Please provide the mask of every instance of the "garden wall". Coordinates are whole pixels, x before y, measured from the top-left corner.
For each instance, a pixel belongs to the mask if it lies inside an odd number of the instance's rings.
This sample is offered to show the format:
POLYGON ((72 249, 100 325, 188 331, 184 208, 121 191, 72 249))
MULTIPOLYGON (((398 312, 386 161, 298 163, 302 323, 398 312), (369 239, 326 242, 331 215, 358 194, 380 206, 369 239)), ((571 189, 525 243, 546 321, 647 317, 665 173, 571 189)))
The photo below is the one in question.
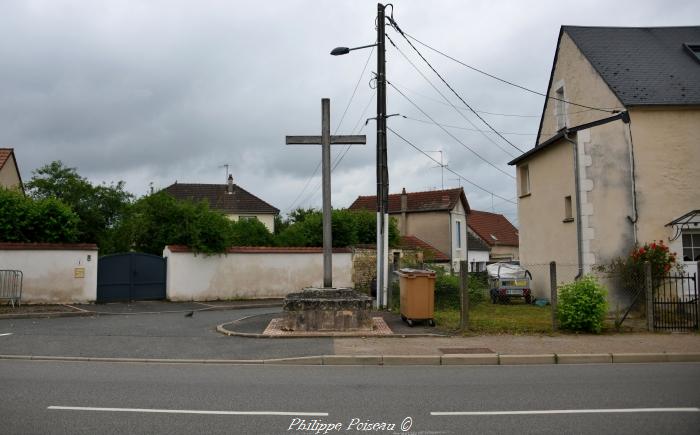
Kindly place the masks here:
MULTIPOLYGON (((163 256, 167 258, 167 277, 166 294, 168 299, 174 301, 197 300, 223 300, 239 298, 281 298, 292 292, 297 292, 304 288, 323 285, 323 257, 321 248, 285 248, 251 247, 230 248, 226 254, 216 255, 195 254, 187 247, 170 245, 165 247, 163 256)), ((353 287, 353 269, 352 252, 348 249, 334 249, 333 258, 333 286, 338 287, 353 287)))
POLYGON ((0 243, 0 269, 20 270, 23 274, 22 303, 81 303, 92 302, 96 301, 98 245, 90 244, 13 243, 0 243))

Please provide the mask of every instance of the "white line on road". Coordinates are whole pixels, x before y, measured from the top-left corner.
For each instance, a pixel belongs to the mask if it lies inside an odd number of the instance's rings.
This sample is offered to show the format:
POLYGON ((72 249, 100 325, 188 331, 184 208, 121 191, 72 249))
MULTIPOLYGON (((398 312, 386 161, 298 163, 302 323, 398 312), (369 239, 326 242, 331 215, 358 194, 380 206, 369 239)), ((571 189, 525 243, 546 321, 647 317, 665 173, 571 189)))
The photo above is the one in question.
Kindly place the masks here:
POLYGON ((609 413, 648 413, 671 412, 700 412, 700 408, 694 407, 689 407, 685 408, 630 408, 608 409, 581 409, 547 410, 532 410, 510 411, 489 411, 467 412, 431 412, 431 416, 478 416, 501 415, 534 415, 557 414, 586 414, 609 413))
POLYGON ((14 334, 12 333, 2 333, 1 335, 0 333, 0 337, 3 336, 8 336, 14 334))
POLYGON ((52 410, 90 411, 109 412, 125 412, 148 413, 192 414, 223 415, 256 415, 279 416, 328 416, 328 413, 318 412, 294 412, 272 411, 227 411, 203 410, 160 409, 138 408, 118 408, 96 407, 83 407, 61 406, 48 406, 47 409, 52 410))

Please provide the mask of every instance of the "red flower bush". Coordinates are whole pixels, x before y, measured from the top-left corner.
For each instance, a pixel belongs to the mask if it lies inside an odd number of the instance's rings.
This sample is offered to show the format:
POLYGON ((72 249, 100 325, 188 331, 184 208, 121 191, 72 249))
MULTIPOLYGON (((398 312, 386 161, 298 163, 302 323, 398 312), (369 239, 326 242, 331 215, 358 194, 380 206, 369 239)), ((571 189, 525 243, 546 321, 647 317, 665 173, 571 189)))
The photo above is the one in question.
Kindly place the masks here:
POLYGON ((657 244, 655 241, 643 245, 632 250, 629 260, 634 265, 641 268, 646 261, 650 262, 653 276, 655 280, 660 279, 663 275, 668 274, 671 269, 678 266, 676 262, 676 254, 670 252, 668 248, 661 239, 657 244))

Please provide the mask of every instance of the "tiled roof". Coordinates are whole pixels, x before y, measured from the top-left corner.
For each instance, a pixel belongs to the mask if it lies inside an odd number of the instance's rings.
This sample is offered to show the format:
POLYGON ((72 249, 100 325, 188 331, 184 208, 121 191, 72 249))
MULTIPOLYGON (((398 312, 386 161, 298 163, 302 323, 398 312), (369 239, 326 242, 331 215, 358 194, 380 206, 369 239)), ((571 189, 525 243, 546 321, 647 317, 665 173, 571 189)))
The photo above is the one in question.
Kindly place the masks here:
POLYGON ((491 248, 483 241, 478 237, 474 236, 471 232, 467 232, 468 241, 467 242, 467 246, 469 251, 490 251, 491 248))
POLYGON ((412 249, 419 250, 423 251, 424 255, 432 260, 437 261, 448 261, 451 259, 447 255, 439 250, 428 243, 414 236, 401 236, 400 242, 400 246, 405 249, 412 249))
POLYGON ((98 246, 96 244, 88 243, 28 243, 6 242, 2 242, 0 245, 0 250, 98 250, 98 246))
MULTIPOLYGON (((227 253, 274 253, 281 254, 285 253, 304 254, 312 254, 323 253, 323 247, 269 247, 261 246, 259 247, 231 247, 226 250, 227 253)), ((184 253, 193 252, 190 247, 182 245, 168 245, 167 248, 174 253, 184 253)), ((350 253, 353 251, 349 248, 333 248, 332 253, 350 253)))
POLYGON ((241 187, 233 183, 233 193, 227 194, 227 184, 198 184, 178 183, 176 182, 163 190, 179 200, 189 200, 197 202, 205 199, 208 203, 210 208, 227 214, 238 213, 247 213, 278 214, 279 210, 261 199, 241 188, 241 187))
POLYGON ((13 152, 13 149, 9 148, 0 148, 0 169, 2 169, 7 161, 8 161, 13 152))
POLYGON ((507 246, 519 246, 519 241, 518 230, 502 215, 483 211, 471 210, 468 215, 468 226, 486 243, 490 246, 504 245, 507 246))
MULTIPOLYGON (((452 210, 457 204, 461 197, 467 210, 469 207, 466 197, 462 188, 456 188, 454 189, 439 190, 420 192, 414 192, 406 193, 407 199, 407 208, 406 212, 416 212, 452 210)), ((376 210, 376 196, 359 196, 349 207, 350 210, 376 210)), ((401 213, 401 201, 402 193, 397 194, 390 194, 388 200, 388 213, 401 213)))
POLYGON ((615 27, 594 27, 562 26, 561 31, 568 34, 579 49, 625 106, 636 105, 700 105, 700 63, 683 44, 700 44, 700 26, 635 28, 615 27))

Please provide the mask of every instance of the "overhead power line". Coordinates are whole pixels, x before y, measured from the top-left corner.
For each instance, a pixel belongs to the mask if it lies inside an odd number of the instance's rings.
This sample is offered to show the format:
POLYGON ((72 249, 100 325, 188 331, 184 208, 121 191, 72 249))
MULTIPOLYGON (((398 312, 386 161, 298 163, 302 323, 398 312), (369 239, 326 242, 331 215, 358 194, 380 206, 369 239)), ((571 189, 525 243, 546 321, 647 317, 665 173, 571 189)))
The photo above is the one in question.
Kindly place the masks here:
POLYGON ((429 49, 438 54, 474 71, 501 82, 528 92, 550 99, 556 100, 568 104, 592 110, 615 114, 620 112, 620 110, 612 108, 602 108, 590 106, 562 99, 540 92, 531 89, 526 87, 504 79, 477 68, 459 60, 423 42, 411 35, 401 30, 393 19, 391 17, 392 26, 403 36, 408 40, 408 38, 429 49))
MULTIPOLYGON (((523 154, 524 151, 512 143, 502 135, 488 122, 477 112, 465 100, 445 79, 432 65, 423 55, 411 42, 403 33, 396 23, 391 19, 392 26, 400 33, 411 47, 426 64, 437 76, 443 83, 466 107, 490 129, 500 137, 504 141, 523 154)), ((388 38, 394 47, 399 50, 390 38, 388 38)))
MULTIPOLYGON (((498 167, 492 162, 482 156, 460 140, 450 132, 444 127, 438 123, 425 111, 402 92, 398 88, 394 87, 392 83, 387 80, 386 82, 409 102, 425 116, 431 120, 432 122, 465 148, 471 152, 475 155, 480 159, 500 172, 509 177, 515 179, 512 175, 498 167)), ((504 150, 504 152, 508 152, 504 150)))
MULTIPOLYGON (((437 87, 408 57, 393 41, 387 34, 387 38, 394 47, 414 69, 444 100, 448 104, 464 119, 474 128, 478 130, 477 126, 468 118, 464 114, 461 110, 450 101, 437 87)), ((485 138, 511 157, 515 156, 505 149, 489 136, 482 133, 485 138)), ((517 149, 521 152, 524 152, 508 141, 506 140, 509 144, 517 149)), ((399 91, 392 83, 392 86, 406 98, 409 98, 399 91)), ((417 104, 412 102, 415 106, 417 104)), ((481 119, 477 113, 476 115, 481 119)))
MULTIPOLYGON (((438 124, 444 127, 458 129, 468 131, 487 133, 491 134, 493 132, 489 130, 483 130, 474 128, 470 128, 454 125, 452 125, 441 123, 438 124)), ((513 135, 530 136, 536 136, 536 133, 507 132, 501 132, 501 134, 513 135)), ((403 118, 413 121, 429 124, 434 124, 430 121, 402 115, 403 118)))
MULTIPOLYGON (((445 167, 446 170, 453 174, 457 176, 471 185, 493 196, 502 200, 514 204, 518 204, 511 200, 497 194, 475 183, 452 169, 448 167, 445 167)), ((437 164, 441 163, 427 153, 391 128, 387 126, 387 130, 391 132, 399 138, 418 151, 430 159, 437 164)))
MULTIPOLYGON (((341 126, 355 95, 365 73, 374 51, 374 47, 372 47, 358 79, 348 102, 337 126, 334 132, 334 136, 338 132, 341 126)), ((321 162, 320 159, 314 170, 307 180, 304 186, 293 202, 286 208, 286 212, 293 210, 296 205, 298 200, 306 190, 311 181, 317 174, 321 166, 321 162)))

